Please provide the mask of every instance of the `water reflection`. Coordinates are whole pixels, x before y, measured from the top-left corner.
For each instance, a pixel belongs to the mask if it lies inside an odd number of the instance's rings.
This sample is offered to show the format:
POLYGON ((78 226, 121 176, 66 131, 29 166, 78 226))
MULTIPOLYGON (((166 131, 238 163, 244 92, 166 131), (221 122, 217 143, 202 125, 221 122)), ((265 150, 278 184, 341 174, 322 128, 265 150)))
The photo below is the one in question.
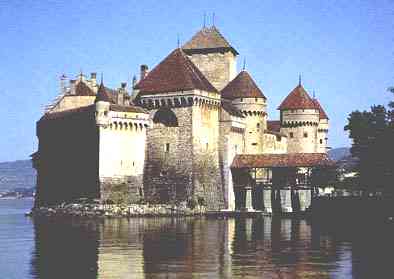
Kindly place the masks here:
POLYGON ((368 278, 380 271, 388 271, 390 264, 384 259, 377 261, 376 257, 384 251, 391 251, 389 259, 394 255, 392 251, 378 244, 378 248, 372 249, 372 245, 366 245, 361 238, 347 238, 346 234, 336 234, 317 226, 311 226, 305 220, 260 218, 252 219, 234 219, 224 220, 181 218, 176 219, 168 218, 143 218, 139 219, 116 219, 93 222, 35 220, 35 250, 32 256, 32 274, 34 278, 345 278, 368 278))

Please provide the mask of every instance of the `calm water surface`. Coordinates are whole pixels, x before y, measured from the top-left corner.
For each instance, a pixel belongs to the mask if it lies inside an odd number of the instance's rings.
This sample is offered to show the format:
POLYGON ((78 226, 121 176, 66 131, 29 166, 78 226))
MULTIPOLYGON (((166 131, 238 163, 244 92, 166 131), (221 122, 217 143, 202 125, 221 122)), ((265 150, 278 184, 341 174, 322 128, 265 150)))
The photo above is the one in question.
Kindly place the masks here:
POLYGON ((175 278, 394 278, 394 246, 392 225, 351 227, 351 226, 324 227, 309 224, 303 220, 261 218, 257 219, 237 219, 219 220, 183 218, 177 219, 165 218, 117 219, 101 221, 64 221, 32 220, 22 215, 32 207, 32 200, 0 200, 0 278, 175 278))

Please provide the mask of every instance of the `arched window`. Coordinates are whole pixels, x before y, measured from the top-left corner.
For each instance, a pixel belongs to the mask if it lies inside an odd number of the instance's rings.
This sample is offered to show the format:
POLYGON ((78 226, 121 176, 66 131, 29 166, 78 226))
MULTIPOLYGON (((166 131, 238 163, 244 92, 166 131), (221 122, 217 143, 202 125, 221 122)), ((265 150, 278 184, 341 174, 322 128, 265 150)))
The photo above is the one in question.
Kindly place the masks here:
POLYGON ((177 118, 175 114, 171 109, 164 107, 162 107, 156 112, 153 118, 153 122, 156 124, 162 124, 167 127, 178 127, 178 122, 177 118))

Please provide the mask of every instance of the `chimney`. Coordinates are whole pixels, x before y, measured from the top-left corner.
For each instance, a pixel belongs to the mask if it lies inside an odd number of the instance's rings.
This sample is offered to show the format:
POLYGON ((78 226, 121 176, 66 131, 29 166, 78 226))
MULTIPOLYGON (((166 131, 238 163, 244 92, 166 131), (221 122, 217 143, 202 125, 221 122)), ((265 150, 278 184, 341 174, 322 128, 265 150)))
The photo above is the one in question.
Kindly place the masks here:
POLYGON ((70 80, 70 93, 71 95, 75 95, 76 80, 70 80))
POLYGON ((90 76, 91 85, 94 86, 98 85, 97 84, 97 74, 96 72, 92 72, 90 76))
POLYGON ((117 97, 117 104, 120 105, 124 105, 125 103, 125 97, 127 93, 126 89, 127 83, 122 81, 121 86, 118 90, 117 97))
POLYGON ((140 80, 144 79, 148 73, 148 66, 144 64, 145 65, 141 65, 140 68, 140 80))

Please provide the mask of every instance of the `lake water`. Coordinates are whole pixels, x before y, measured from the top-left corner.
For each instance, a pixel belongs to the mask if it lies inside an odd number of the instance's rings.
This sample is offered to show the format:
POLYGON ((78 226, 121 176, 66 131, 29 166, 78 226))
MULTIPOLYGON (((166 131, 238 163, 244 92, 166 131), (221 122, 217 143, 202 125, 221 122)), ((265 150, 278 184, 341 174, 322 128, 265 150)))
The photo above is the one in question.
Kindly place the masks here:
POLYGON ((8 279, 17 278, 184 278, 394 278, 394 246, 392 225, 373 225, 354 226, 310 225, 305 220, 264 218, 252 219, 231 219, 223 220, 199 218, 161 218, 117 219, 98 221, 33 220, 25 217, 24 213, 32 207, 32 200, 0 200, 0 278, 8 279))

